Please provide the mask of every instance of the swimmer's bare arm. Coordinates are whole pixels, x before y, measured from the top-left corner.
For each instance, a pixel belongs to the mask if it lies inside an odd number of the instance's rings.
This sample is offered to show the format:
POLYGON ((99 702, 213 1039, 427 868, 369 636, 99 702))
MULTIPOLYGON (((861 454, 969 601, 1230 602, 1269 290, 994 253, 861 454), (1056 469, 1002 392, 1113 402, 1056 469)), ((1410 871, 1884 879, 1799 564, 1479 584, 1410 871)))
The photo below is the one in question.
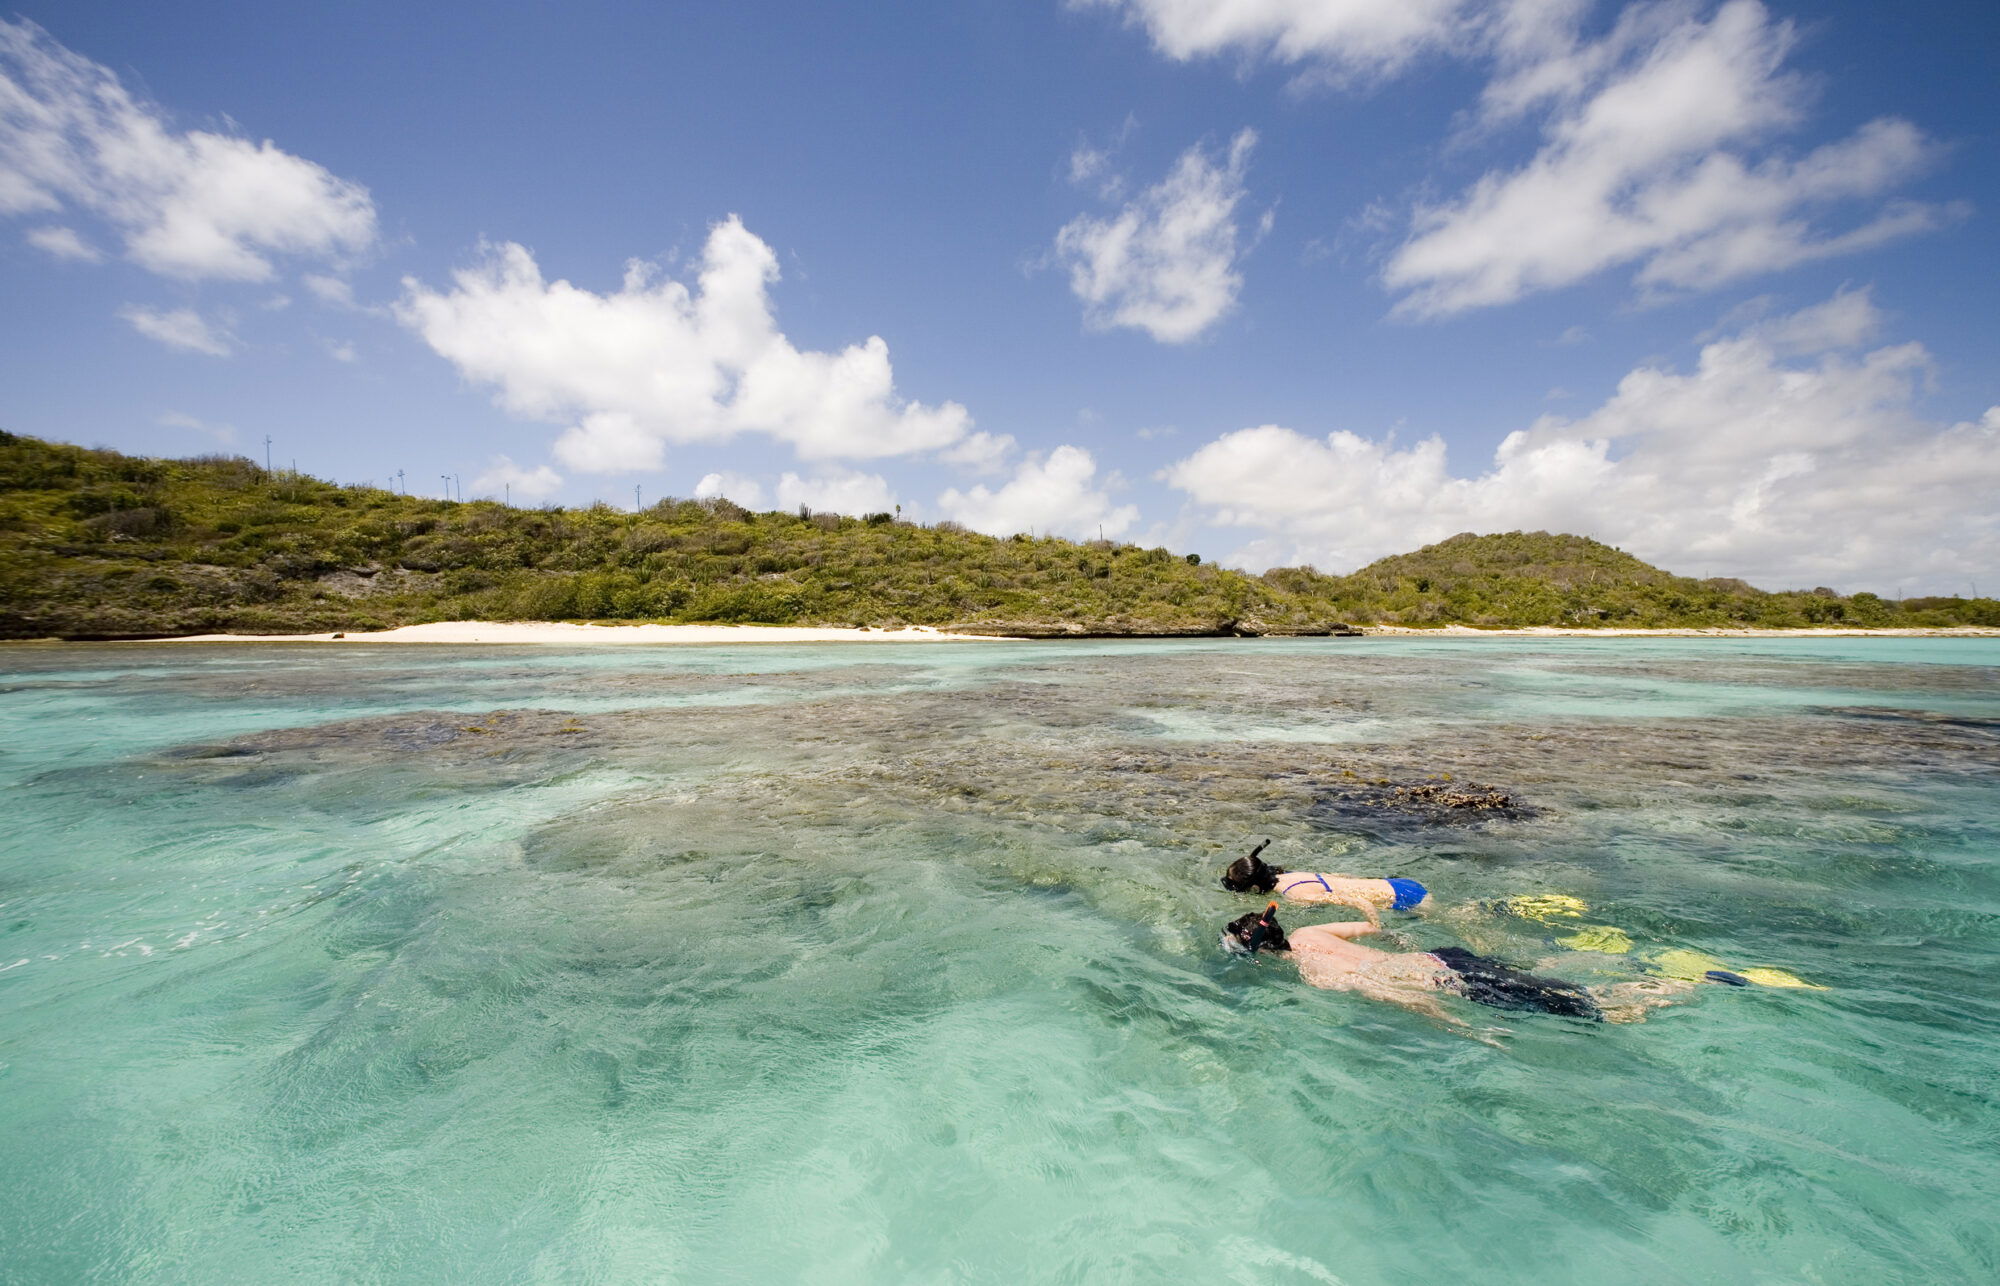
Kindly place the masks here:
MULTIPOLYGON (((1300 966, 1302 979, 1312 985, 1326 989, 1351 991, 1371 999, 1386 1001, 1454 1027, 1463 1028, 1469 1026, 1448 1012, 1436 997, 1405 982, 1400 983, 1372 977, 1358 970, 1334 964, 1313 956, 1309 949, 1302 956, 1295 948, 1294 959, 1300 966)), ((1295 939, 1318 928, 1346 928, 1355 926, 1314 926, 1291 936, 1295 939)))
POLYGON ((1456 1028, 1469 1028, 1469 1024, 1448 1012, 1434 995, 1425 994, 1401 987, 1364 985, 1355 988, 1371 998, 1387 1001, 1456 1028))
POLYGON ((1381 927, 1378 922, 1360 921, 1330 923, 1308 926, 1290 932, 1288 936, 1296 949, 1312 949, 1313 938, 1326 937, 1348 940, 1371 935, 1380 932, 1381 927))

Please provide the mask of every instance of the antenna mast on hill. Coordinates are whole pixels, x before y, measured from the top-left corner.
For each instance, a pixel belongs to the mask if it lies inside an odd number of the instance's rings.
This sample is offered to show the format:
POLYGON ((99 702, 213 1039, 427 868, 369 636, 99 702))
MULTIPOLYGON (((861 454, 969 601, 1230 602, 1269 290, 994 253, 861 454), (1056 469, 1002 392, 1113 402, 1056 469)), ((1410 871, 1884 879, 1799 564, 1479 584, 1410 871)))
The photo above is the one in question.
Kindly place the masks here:
POLYGON ((450 475, 440 474, 441 486, 443 493, 443 498, 447 501, 451 500, 450 485, 450 475))
POLYGON ((396 472, 395 476, 401 493, 407 496, 407 488, 403 481, 405 475, 405 471, 399 468, 396 472))
POLYGON ((634 491, 634 509, 635 513, 639 512, 641 505, 641 488, 640 484, 635 484, 634 491))
POLYGON ((503 484, 503 505, 511 505, 511 482, 503 484))
POLYGON ((271 471, 271 449, 273 438, 267 434, 264 438, 264 444, 266 448, 267 461, 266 466, 267 473, 271 471))

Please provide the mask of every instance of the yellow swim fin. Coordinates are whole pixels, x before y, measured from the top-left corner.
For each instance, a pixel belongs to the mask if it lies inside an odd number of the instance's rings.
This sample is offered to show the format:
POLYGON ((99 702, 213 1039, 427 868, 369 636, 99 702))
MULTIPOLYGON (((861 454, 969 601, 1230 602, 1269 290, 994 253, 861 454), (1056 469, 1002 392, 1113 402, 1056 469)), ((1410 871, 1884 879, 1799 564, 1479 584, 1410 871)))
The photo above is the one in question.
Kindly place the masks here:
POLYGON ((1500 905, 1514 915, 1544 923, 1557 918, 1578 918, 1590 908, 1582 900, 1568 895, 1544 894, 1540 895, 1519 895, 1503 900, 1500 905))
POLYGON ((1755 983, 1769 987, 1829 990, 1824 986, 1808 982, 1787 971, 1774 968, 1757 967, 1740 969, 1737 973, 1755 983))
POLYGON ((1717 958, 1700 952, 1683 949, 1672 949, 1653 954, 1649 960, 1665 976, 1684 981, 1703 982, 1707 973, 1713 970, 1731 972, 1750 982, 1770 987, 1825 990, 1829 988, 1808 982, 1785 970, 1765 967, 1733 969, 1717 958))
POLYGON ((1727 966, 1719 959, 1699 952, 1683 949, 1670 949, 1653 954, 1649 960, 1665 976, 1682 981, 1701 982, 1710 970, 1727 970, 1727 966))
POLYGON ((1578 951, 1588 951, 1609 954, 1625 954, 1633 949, 1633 940, 1626 931, 1612 926, 1596 925, 1580 926, 1578 932, 1557 938, 1559 944, 1578 951))

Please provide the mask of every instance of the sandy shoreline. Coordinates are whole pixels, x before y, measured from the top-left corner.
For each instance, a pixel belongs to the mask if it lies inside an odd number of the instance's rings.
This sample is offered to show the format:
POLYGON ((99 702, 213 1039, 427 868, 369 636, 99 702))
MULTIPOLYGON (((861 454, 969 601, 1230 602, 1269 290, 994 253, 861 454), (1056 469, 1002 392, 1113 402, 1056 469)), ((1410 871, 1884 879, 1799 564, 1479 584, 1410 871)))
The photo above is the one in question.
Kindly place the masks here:
MULTIPOLYGON (((412 625, 388 630, 279 635, 209 634, 142 641, 149 643, 324 643, 594 645, 692 645, 849 642, 871 643, 1016 641, 1006 636, 959 634, 922 626, 893 629, 740 625, 602 625, 561 622, 489 622, 461 621, 412 625)), ((1787 629, 1744 628, 1590 629, 1547 627, 1480 629, 1459 625, 1430 629, 1391 625, 1363 626, 1369 636, 1437 638, 1645 638, 1668 637, 1766 638, 1959 637, 2000 637, 2000 629, 1975 626, 1883 629, 1825 628, 1787 629)))
POLYGON ((379 631, 275 635, 210 634, 151 640, 147 643, 177 643, 314 642, 418 644, 654 644, 740 644, 856 642, 870 643, 927 642, 991 642, 996 636, 954 634, 920 626, 894 630, 832 627, 637 624, 610 626, 561 622, 484 622, 462 621, 420 624, 379 631))

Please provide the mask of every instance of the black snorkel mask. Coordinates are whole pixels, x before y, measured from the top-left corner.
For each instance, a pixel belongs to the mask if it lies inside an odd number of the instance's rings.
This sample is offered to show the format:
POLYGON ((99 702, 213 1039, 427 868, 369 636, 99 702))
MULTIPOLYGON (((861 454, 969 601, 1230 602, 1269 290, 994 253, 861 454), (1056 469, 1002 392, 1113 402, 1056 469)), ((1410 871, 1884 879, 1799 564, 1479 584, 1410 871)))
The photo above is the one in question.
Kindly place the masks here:
POLYGON ((1284 874, 1284 869, 1268 865, 1258 856, 1272 842, 1267 839, 1254 848, 1249 854, 1233 863, 1226 869, 1221 878, 1222 886, 1233 892, 1271 892, 1276 886, 1278 876, 1284 874))
POLYGON ((1253 956, 1260 949, 1279 951, 1289 950, 1289 942, 1276 917, 1277 904, 1272 901, 1262 913, 1245 915, 1229 923, 1224 932, 1223 939, 1225 947, 1235 953, 1253 956))

